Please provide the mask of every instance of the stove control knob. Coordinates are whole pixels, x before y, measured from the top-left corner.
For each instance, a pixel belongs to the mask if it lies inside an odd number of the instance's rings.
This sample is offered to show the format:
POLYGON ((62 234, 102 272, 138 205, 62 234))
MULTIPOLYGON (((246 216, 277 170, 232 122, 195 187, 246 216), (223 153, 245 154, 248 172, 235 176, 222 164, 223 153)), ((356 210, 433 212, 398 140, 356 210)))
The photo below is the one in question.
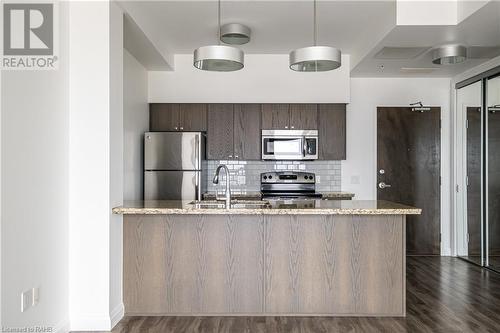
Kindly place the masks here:
POLYGON ((271 174, 268 178, 271 179, 272 179, 272 178, 271 174))
POLYGON ((268 177, 267 176, 263 176, 263 179, 267 179, 268 177))

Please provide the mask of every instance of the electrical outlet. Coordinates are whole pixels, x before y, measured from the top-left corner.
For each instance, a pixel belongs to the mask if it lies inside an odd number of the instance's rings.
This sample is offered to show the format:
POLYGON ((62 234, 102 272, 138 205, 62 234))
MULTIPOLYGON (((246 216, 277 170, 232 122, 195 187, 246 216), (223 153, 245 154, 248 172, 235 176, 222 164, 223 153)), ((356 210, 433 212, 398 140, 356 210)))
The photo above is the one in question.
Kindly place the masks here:
POLYGON ((39 287, 36 287, 32 289, 32 306, 36 306, 39 302, 39 296, 40 298, 39 291, 39 287))
POLYGON ((25 312, 28 308, 32 306, 33 302, 33 289, 29 289, 31 290, 24 291, 21 295, 21 312, 25 312))

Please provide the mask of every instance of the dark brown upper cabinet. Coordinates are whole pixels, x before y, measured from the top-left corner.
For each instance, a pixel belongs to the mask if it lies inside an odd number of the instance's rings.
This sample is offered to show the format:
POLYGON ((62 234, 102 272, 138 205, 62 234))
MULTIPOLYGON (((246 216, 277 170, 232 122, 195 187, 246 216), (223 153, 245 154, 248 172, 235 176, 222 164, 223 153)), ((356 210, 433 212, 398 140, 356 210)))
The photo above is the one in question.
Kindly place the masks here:
POLYGON ((262 104, 262 129, 289 129, 290 121, 290 109, 289 104, 262 104))
POLYGON ((179 104, 180 118, 180 125, 179 129, 182 131, 207 131, 207 104, 179 104))
POLYGON ((233 141, 234 137, 234 130, 233 126, 234 120, 233 104, 209 104, 208 109, 208 119, 207 142, 207 157, 209 160, 226 159, 232 159, 234 155, 234 145, 233 141))
POLYGON ((286 129, 305 130, 316 129, 318 128, 317 119, 317 104, 263 104, 262 109, 262 129, 286 129))
POLYGON ((309 130, 314 130, 318 129, 318 121, 317 104, 290 104, 290 129, 309 130))
POLYGON ((246 160, 260 160, 260 124, 261 108, 260 104, 210 104, 208 108, 207 156, 208 159, 215 160, 235 159, 246 160))
POLYGON ((261 146, 260 142, 261 136, 261 130, 260 126, 261 120, 261 104, 234 104, 234 158, 246 160, 261 160, 261 146))
POLYGON ((207 104, 193 104, 163 103, 154 103, 150 105, 150 131, 207 131, 207 104))
POLYGON ((346 104, 318 104, 319 144, 319 160, 346 160, 346 104))

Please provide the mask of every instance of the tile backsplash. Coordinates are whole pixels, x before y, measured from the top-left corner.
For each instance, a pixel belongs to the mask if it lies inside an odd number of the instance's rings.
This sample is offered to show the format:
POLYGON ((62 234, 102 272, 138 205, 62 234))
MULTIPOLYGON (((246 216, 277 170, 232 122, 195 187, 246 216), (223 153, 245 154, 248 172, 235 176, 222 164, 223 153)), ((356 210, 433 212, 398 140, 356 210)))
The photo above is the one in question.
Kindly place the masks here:
POLYGON ((260 191, 260 174, 264 172, 290 170, 311 172, 316 174, 316 189, 318 192, 341 191, 341 161, 249 161, 221 160, 219 161, 213 160, 206 161, 206 169, 208 174, 207 181, 207 189, 211 192, 223 189, 225 185, 225 176, 220 177, 222 178, 218 185, 212 184, 212 179, 216 169, 219 164, 226 164, 231 174, 231 188, 235 193, 249 191, 260 191))

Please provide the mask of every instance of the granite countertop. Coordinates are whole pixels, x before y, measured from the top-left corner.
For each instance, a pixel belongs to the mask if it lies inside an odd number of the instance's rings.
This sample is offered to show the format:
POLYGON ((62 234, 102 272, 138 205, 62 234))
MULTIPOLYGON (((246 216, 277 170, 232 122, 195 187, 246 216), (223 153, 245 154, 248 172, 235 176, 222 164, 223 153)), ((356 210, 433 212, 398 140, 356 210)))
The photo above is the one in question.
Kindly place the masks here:
POLYGON ((185 214, 189 215, 208 214, 212 215, 221 214, 250 215, 275 215, 288 214, 295 215, 299 214, 308 215, 416 215, 421 214, 421 209, 387 201, 335 200, 312 200, 272 201, 268 203, 270 204, 254 202, 237 201, 231 209, 226 209, 223 202, 218 206, 198 206, 189 201, 174 200, 156 201, 131 201, 125 202, 123 206, 117 207, 112 210, 114 214, 157 215, 168 214, 185 214))
MULTIPOLYGON (((244 191, 246 192, 235 193, 231 192, 231 197, 235 199, 240 199, 261 200, 261 191, 244 191)), ((352 193, 339 191, 337 192, 318 192, 323 195, 323 199, 352 199, 355 195, 352 193)), ((215 200, 215 192, 208 192, 203 194, 203 198, 206 200, 215 200)))

